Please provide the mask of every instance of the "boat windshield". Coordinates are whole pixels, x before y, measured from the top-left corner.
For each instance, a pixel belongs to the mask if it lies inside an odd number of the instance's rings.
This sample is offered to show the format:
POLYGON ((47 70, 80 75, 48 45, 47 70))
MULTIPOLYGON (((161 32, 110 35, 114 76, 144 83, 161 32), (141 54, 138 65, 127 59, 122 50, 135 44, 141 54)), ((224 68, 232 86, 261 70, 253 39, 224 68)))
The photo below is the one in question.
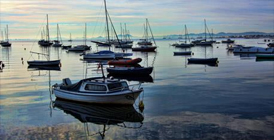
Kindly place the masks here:
POLYGON ((98 85, 88 84, 85 86, 85 90, 94 91, 106 91, 107 90, 105 85, 98 85))
POLYGON ((112 83, 108 84, 108 87, 109 91, 120 90, 124 89, 128 89, 128 84, 125 82, 120 82, 116 83, 112 83))

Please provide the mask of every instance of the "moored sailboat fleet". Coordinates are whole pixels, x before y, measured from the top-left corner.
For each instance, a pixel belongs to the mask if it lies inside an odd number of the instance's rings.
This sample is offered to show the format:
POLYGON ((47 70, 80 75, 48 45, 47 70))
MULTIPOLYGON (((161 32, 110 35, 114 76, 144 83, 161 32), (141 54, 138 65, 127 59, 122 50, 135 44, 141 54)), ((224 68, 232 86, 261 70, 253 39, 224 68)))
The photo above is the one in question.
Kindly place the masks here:
MULTIPOLYGON (((112 77, 126 76, 145 76, 149 77, 153 70, 153 66, 142 66, 138 64, 143 60, 140 58, 126 58, 134 55, 133 53, 129 53, 124 50, 128 49, 132 49, 132 52, 136 51, 147 52, 155 52, 158 48, 150 25, 148 19, 145 20, 144 29, 144 34, 143 39, 136 43, 137 45, 133 47, 133 42, 129 37, 129 32, 126 28, 126 24, 124 27, 126 29, 121 29, 121 35, 126 36, 122 39, 119 39, 112 22, 106 6, 106 0, 104 0, 106 23, 106 41, 90 41, 103 48, 106 50, 104 50, 93 52, 88 52, 92 47, 87 45, 87 26, 85 25, 83 44, 72 47, 72 46, 63 44, 59 25, 57 23, 57 35, 54 41, 50 40, 49 30, 48 15, 47 16, 47 20, 46 33, 42 32, 41 38, 38 42, 39 45, 48 49, 48 53, 30 52, 32 54, 45 56, 46 60, 33 60, 27 61, 30 67, 60 67, 61 61, 60 59, 50 59, 49 47, 62 47, 69 52, 80 52, 83 60, 107 60, 107 64, 110 65, 105 69, 112 77), (111 48, 121 48, 122 52, 116 52, 111 50, 111 48), (110 30, 112 30, 115 38, 111 39, 110 34, 110 30)), ((57 98, 89 103, 116 104, 133 104, 143 89, 141 88, 134 89, 130 87, 126 81, 111 78, 111 77, 107 78, 103 75, 102 77, 82 79, 75 83, 71 83, 70 79, 64 79, 61 84, 55 84, 53 87, 53 92, 57 98)), ((185 51, 180 51, 174 52, 174 55, 188 55, 190 56, 194 55, 192 51, 187 49, 197 46, 205 48, 205 58, 192 57, 187 59, 189 64, 218 64, 218 58, 214 57, 207 57, 206 53, 207 47, 211 47, 215 42, 211 33, 211 40, 207 39, 209 32, 206 22, 204 19, 205 27, 205 38, 202 40, 196 40, 191 42, 188 33, 187 28, 185 24, 185 41, 183 42, 173 44, 176 48, 185 49, 185 51)), ((274 48, 271 48, 272 44, 270 43, 268 48, 237 46, 228 48, 228 50, 233 50, 234 53, 262 53, 256 57, 260 58, 273 58, 274 48)), ((8 27, 7 25, 6 34, 6 40, 0 43, 4 47, 12 46, 8 38, 8 27)), ((223 43, 234 43, 234 40, 228 39, 221 42, 223 43)), ((70 34, 69 42, 73 41, 70 34)))

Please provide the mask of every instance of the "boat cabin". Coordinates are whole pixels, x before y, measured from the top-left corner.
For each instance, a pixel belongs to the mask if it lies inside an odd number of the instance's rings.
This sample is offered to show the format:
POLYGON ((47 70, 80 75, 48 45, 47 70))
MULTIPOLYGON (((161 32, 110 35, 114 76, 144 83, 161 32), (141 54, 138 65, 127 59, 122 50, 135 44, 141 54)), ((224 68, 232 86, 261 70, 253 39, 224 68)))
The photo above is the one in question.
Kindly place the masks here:
POLYGON ((126 81, 121 81, 117 79, 102 79, 104 78, 98 79, 85 79, 78 82, 74 84, 71 84, 70 80, 67 78, 65 79, 63 79, 63 86, 59 87, 64 90, 75 91, 83 92, 102 93, 108 93, 120 91, 129 89, 129 87, 126 81))

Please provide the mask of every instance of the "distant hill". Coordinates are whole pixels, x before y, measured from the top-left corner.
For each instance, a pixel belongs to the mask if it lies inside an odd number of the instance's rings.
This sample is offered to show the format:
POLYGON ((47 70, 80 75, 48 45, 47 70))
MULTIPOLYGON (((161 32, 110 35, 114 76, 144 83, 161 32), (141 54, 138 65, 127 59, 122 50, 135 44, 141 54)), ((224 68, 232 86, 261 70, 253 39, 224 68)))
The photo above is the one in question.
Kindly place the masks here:
MULTIPOLYGON (((237 36, 252 35, 274 35, 274 33, 257 32, 250 32, 234 33, 230 33, 220 32, 212 35, 216 37, 217 36, 221 37, 219 36, 237 36)), ((177 38, 176 39, 182 36, 183 35, 175 34, 170 34, 172 35, 158 36, 156 37, 159 38, 163 38, 165 37, 167 39, 173 39, 177 38)), ((189 33, 189 36, 192 37, 203 37, 204 35, 204 33, 189 33)))

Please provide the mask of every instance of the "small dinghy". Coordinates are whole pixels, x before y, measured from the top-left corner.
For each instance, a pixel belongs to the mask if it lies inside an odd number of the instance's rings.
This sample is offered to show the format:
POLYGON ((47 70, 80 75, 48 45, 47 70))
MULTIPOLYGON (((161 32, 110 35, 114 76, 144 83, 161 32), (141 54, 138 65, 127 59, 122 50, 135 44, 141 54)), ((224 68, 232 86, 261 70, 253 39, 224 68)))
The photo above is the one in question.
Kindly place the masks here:
POLYGON ((108 64, 111 65, 135 65, 141 62, 143 60, 140 58, 136 58, 134 59, 126 59, 116 60, 112 60, 108 61, 108 64))
POLYGON ((81 102, 91 103, 106 104, 134 104, 135 101, 143 90, 143 89, 138 87, 136 90, 134 87, 130 88, 127 83, 126 81, 121 81, 116 79, 112 79, 99 77, 94 77, 96 78, 91 78, 80 80, 79 82, 72 84, 69 78, 63 79, 63 83, 59 84, 55 84, 53 87, 53 92, 57 98, 59 98, 76 101, 81 102))
POLYGON ((190 51, 187 51, 183 52, 174 52, 174 55, 191 55, 193 53, 190 51))
POLYGON ((120 75, 150 75, 152 73, 153 69, 153 67, 109 67, 108 69, 107 67, 107 72, 109 72, 109 74, 120 75))
POLYGON ((218 58, 189 58, 188 61, 188 63, 193 64, 214 64, 218 63, 218 58))

